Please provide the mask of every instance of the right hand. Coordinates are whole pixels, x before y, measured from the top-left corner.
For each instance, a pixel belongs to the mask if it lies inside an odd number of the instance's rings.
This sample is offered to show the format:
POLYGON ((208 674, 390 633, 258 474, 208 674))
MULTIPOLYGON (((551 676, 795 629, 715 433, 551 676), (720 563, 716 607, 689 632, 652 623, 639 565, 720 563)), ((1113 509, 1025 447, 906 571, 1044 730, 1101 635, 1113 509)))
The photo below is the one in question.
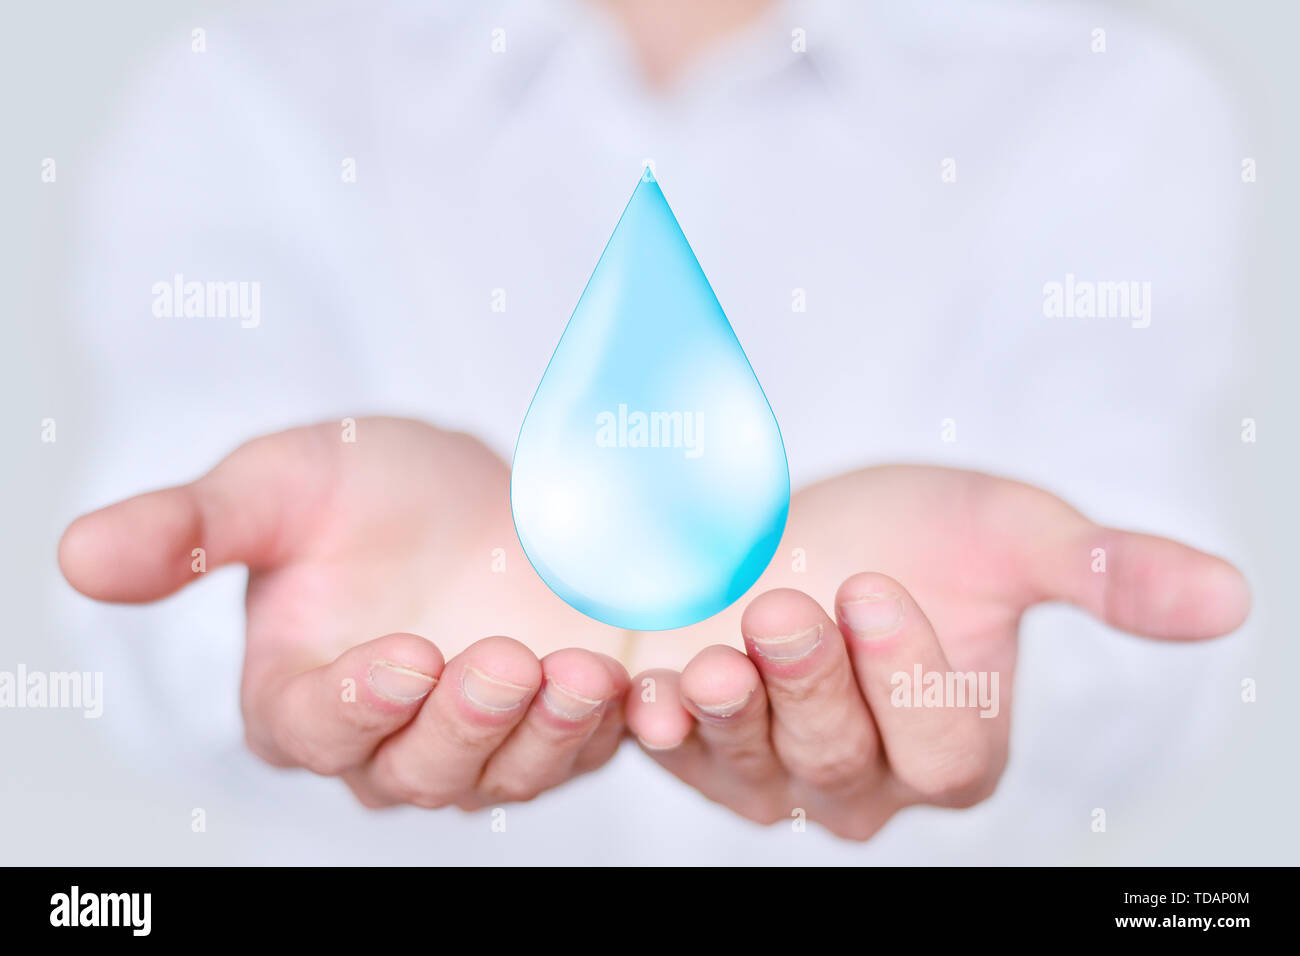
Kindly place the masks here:
POLYGON ((622 702, 629 680, 622 665, 606 653, 619 653, 628 635, 572 611, 546 588, 523 555, 510 520, 507 466, 474 439, 409 420, 376 418, 357 421, 355 443, 344 442, 335 423, 296 429, 249 442, 196 482, 131 498, 77 519, 63 535, 58 556, 65 577, 80 592, 101 601, 138 602, 162 599, 197 577, 195 549, 202 548, 207 570, 235 562, 249 566, 242 706, 249 748, 268 762, 341 777, 366 806, 480 807, 508 800, 524 800, 608 761, 624 735, 622 702), (470 644, 467 634, 518 633, 526 642, 491 636, 470 644))

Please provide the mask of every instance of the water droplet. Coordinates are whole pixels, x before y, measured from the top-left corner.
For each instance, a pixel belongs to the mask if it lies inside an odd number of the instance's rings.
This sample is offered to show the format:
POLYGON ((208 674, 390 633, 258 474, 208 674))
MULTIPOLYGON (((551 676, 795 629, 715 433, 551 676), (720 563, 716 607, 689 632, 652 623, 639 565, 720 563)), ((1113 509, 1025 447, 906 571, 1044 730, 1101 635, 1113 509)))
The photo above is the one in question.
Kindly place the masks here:
POLYGON ((512 508, 519 539, 535 570, 557 595, 588 616, 625 629, 659 630, 690 625, 726 608, 748 590, 772 559, 784 529, 789 505, 789 475, 783 442, 772 410, 729 323, 650 169, 646 169, 607 245, 545 371, 521 427, 511 477, 512 508))

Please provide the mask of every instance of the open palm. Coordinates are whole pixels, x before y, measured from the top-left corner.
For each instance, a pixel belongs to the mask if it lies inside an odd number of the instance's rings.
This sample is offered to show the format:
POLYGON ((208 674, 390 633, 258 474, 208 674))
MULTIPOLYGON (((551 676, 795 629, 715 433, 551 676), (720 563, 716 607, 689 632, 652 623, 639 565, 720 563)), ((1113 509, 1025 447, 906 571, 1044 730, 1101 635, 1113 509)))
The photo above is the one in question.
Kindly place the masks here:
POLYGON ((779 556, 745 599, 704 623, 674 632, 630 636, 576 613, 547 590, 522 554, 509 516, 507 467, 478 442, 410 420, 362 419, 352 435, 332 423, 273 435, 248 443, 195 483, 135 497, 81 518, 64 534, 59 559, 69 582, 93 598, 127 602, 159 599, 224 563, 248 565, 247 638, 242 696, 248 742, 267 761, 342 777, 366 805, 474 806, 534 796, 608 760, 630 727, 657 761, 709 796, 756 820, 785 819, 797 807, 846 837, 866 838, 903 805, 968 805, 991 792, 1005 760, 1018 621, 1038 601, 1069 600, 1119 628, 1157 638, 1198 639, 1228 632, 1243 620, 1250 602, 1244 582, 1230 564, 1167 540, 1098 527, 1046 492, 1011 481, 949 469, 901 466, 866 469, 797 493, 779 556), (938 706, 899 707, 897 674, 914 675, 973 676, 967 701, 938 696, 938 706), (660 667, 630 683, 617 655, 660 667))
POLYGON ((754 819, 771 823, 801 809, 843 836, 866 839, 899 809, 915 802, 964 807, 990 794, 1005 764, 1019 620, 1026 609, 1043 601, 1068 601, 1124 631, 1160 639, 1193 640, 1222 635, 1242 623, 1250 599, 1242 576, 1228 563, 1169 540, 1097 526, 1055 497, 1032 486, 971 472, 917 465, 859 470, 797 493, 779 556, 747 598, 722 615, 672 636, 639 640, 640 664, 666 662, 633 680, 627 720, 653 758, 705 794, 754 819))
POLYGON ((621 664, 595 649, 619 650, 625 635, 573 612, 546 589, 522 555, 509 520, 506 466, 478 442, 410 420, 367 419, 298 429, 251 441, 193 484, 140 496, 83 517, 68 530, 60 547, 60 563, 73 586, 96 599, 131 602, 159 599, 224 563, 248 565, 247 636, 242 696, 247 738, 252 750, 271 762, 343 777, 367 805, 477 806, 506 799, 526 799, 610 758, 624 734, 621 705, 628 678, 621 664))

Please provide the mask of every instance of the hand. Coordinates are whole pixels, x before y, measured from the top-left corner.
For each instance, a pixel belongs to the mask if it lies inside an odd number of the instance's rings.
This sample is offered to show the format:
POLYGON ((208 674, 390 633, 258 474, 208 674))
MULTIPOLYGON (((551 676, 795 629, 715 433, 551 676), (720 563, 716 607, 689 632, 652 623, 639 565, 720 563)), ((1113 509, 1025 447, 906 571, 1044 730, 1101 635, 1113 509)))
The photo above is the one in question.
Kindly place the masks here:
POLYGON ((785 539, 773 565, 754 587, 755 599, 678 635, 648 635, 637 646, 671 664, 702 646, 681 672, 655 668, 634 679, 628 698, 627 723, 654 759, 706 796, 762 823, 789 820, 797 807, 841 836, 865 840, 908 804, 967 807, 991 794, 1006 762, 1017 629, 1024 610, 1043 601, 1068 601, 1120 630, 1164 640, 1198 640, 1236 629, 1249 611, 1249 592, 1239 572, 1226 562, 1165 539, 1099 527, 1048 493, 1016 482, 950 469, 902 466, 864 470, 813 487, 794 496, 785 539), (918 667, 923 675, 975 674, 969 705, 916 706, 911 684, 918 667), (795 547, 805 552, 807 572, 793 572, 788 558, 795 547))
POLYGON ((356 443, 344 443, 335 424, 298 429, 250 442, 193 484, 139 496, 78 519, 65 533, 58 555, 64 575, 81 593, 104 601, 135 602, 159 599, 195 579, 199 556, 210 570, 230 562, 249 565, 242 705, 249 748, 271 763, 343 778, 365 805, 475 806, 528 797, 606 762, 623 738, 622 699, 629 682, 621 663, 593 649, 620 649, 627 635, 571 611, 537 578, 518 545, 509 514, 507 467, 470 438, 397 419, 363 419, 356 424, 356 443), (524 635, 527 643, 491 636, 470 645, 467 635, 497 632, 524 635))

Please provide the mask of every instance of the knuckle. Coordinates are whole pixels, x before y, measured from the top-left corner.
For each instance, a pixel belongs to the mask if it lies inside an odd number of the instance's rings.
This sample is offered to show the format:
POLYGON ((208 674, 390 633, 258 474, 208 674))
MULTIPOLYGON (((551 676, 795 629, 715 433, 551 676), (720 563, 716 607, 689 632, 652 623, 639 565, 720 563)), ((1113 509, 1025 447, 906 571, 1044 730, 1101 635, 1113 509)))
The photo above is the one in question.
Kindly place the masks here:
POLYGON ((542 787, 534 782, 521 780, 500 780, 482 788, 482 794, 492 803, 519 803, 528 802, 536 798, 542 791, 542 787))
POLYGON ((832 761, 816 758, 800 760, 791 767, 792 774, 799 780, 815 790, 824 791, 835 791, 845 786, 858 776, 847 767, 832 761))
POLYGON ((274 723, 272 727, 273 742, 277 750, 288 757, 294 766, 302 767, 313 773, 324 776, 336 776, 347 768, 344 756, 336 749, 304 737, 297 726, 293 722, 281 720, 274 723))
POLYGON ((329 777, 338 776, 351 767, 351 762, 342 754, 327 748, 313 746, 303 753, 300 759, 302 767, 317 775, 329 777))
POLYGON ((527 724, 529 732, 536 737, 540 745, 555 753, 567 753, 573 751, 588 740, 593 730, 593 722, 589 720, 572 721, 546 718, 539 719, 531 718, 527 724))
POLYGON ((844 741, 827 741, 808 752, 786 761, 792 774, 801 781, 818 790, 834 790, 861 781, 868 773, 871 767, 871 752, 865 741, 849 739, 844 741))
POLYGON ((354 701, 350 702, 340 702, 336 705, 340 710, 342 719, 347 726, 361 734, 368 735, 387 729, 393 722, 392 718, 382 712, 378 712, 363 704, 354 701))
POLYGON ((381 759, 382 763, 377 768, 379 778, 382 782, 382 788, 398 802, 428 809, 440 809, 454 803, 457 795, 439 787, 408 760, 381 759))
POLYGON ((727 752, 727 760, 732 773, 738 778, 747 782, 764 779, 772 774, 772 760, 770 751, 765 745, 736 748, 727 752))
POLYGON ((959 808, 972 806, 990 795, 997 778, 993 760, 984 747, 974 746, 931 754, 912 766, 906 766, 896 771, 897 776, 920 795, 926 803, 959 808))
POLYGON ((842 765, 830 761, 815 759, 801 760, 793 769, 794 776, 816 790, 831 791, 840 789, 858 776, 842 765))
POLYGON ((814 705, 825 699, 826 691, 826 681, 819 677, 812 676, 796 679, 768 680, 766 685, 767 693, 773 704, 790 708, 799 708, 814 705))
POLYGON ((448 720, 444 723, 440 732, 445 739, 448 749, 453 752, 464 754, 492 751, 510 729, 494 725, 478 726, 465 719, 459 717, 448 720))
POLYGON ((784 706, 791 711, 798 709, 806 713, 819 713, 829 709, 844 716, 848 703, 859 696, 856 680, 848 662, 831 660, 820 664, 816 670, 796 676, 787 675, 778 677, 769 675, 765 680, 767 694, 776 707, 784 706))

